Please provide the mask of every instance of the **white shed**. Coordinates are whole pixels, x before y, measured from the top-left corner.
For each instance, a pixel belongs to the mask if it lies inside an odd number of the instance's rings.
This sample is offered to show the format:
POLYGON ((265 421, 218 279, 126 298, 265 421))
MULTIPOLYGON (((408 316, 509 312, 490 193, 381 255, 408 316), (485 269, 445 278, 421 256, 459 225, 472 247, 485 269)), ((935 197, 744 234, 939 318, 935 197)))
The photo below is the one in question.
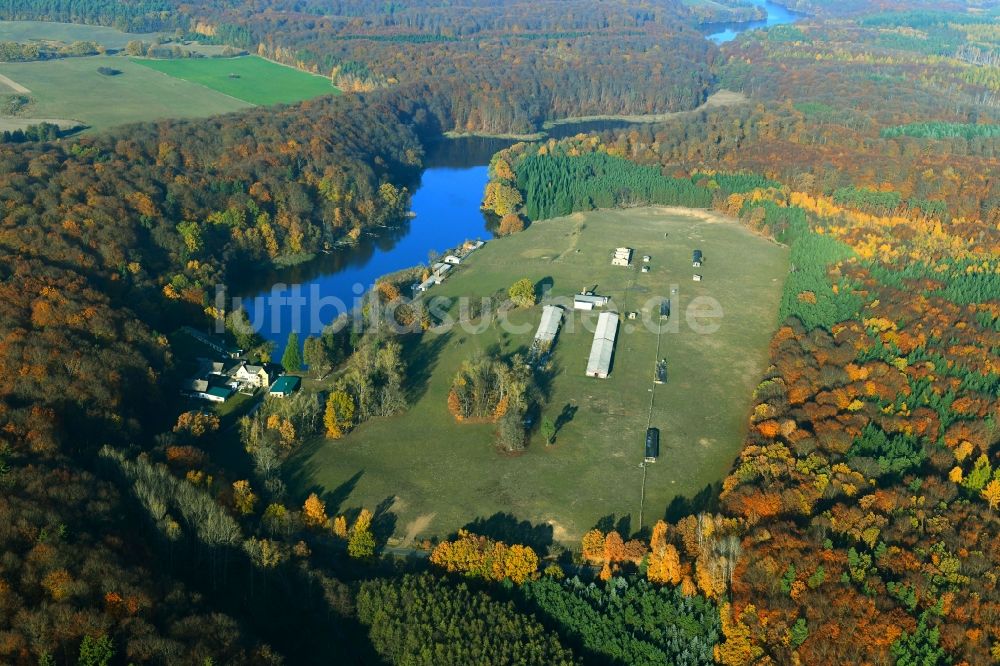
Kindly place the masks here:
POLYGON ((592 309, 605 306, 609 300, 607 296, 599 296, 589 293, 587 294, 578 294, 574 295, 574 309, 583 310, 594 310, 592 309))

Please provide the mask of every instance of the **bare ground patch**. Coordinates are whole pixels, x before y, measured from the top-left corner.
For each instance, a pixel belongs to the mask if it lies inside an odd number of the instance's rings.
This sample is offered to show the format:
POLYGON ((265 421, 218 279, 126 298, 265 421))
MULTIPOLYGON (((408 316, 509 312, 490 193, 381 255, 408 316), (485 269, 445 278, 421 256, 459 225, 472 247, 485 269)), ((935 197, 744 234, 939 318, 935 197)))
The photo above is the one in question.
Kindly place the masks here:
POLYGON ((405 532, 402 542, 404 544, 410 544, 414 543, 419 535, 427 530, 437 513, 435 512, 420 515, 406 525, 405 532))

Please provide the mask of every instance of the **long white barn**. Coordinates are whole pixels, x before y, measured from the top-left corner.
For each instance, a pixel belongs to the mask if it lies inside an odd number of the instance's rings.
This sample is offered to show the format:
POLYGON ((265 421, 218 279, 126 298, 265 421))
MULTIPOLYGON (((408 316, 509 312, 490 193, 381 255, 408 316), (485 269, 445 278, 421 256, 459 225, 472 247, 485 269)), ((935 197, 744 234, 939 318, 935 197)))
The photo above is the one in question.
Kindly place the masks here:
POLYGON ((599 317, 589 358, 586 372, 587 376, 595 377, 604 379, 608 377, 618 329, 619 317, 618 313, 604 312, 599 317))
POLYGON ((541 350, 547 350, 553 343, 561 325, 563 310, 559 307, 551 305, 546 305, 543 309, 541 320, 535 336, 535 341, 541 350))

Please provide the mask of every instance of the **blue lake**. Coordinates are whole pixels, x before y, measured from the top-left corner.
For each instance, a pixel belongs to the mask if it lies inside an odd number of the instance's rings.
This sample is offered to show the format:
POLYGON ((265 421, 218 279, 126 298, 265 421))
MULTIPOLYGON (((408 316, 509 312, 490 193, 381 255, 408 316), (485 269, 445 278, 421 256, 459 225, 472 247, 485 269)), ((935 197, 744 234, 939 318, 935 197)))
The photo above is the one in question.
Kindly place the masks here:
POLYGON ((767 19, 743 23, 723 23, 711 24, 704 26, 703 31, 708 39, 718 44, 733 40, 741 33, 749 30, 793 23, 801 19, 801 15, 791 11, 784 7, 765 0, 749 0, 754 4, 765 8, 767 15, 767 19))
POLYGON ((357 245, 341 248, 308 263, 269 273, 261 283, 250 287, 241 295, 254 297, 255 305, 244 298, 243 306, 262 335, 276 344, 277 359, 282 351, 289 332, 295 331, 302 337, 319 334, 339 313, 353 308, 361 295, 381 276, 399 270, 427 263, 431 254, 442 252, 467 240, 493 238, 480 207, 487 178, 487 165, 427 168, 410 202, 414 217, 399 227, 388 229, 376 236, 362 238, 357 245), (286 303, 279 308, 271 308, 272 295, 303 297, 310 305, 295 306, 286 303), (312 306, 319 298, 330 304, 314 314, 312 306))

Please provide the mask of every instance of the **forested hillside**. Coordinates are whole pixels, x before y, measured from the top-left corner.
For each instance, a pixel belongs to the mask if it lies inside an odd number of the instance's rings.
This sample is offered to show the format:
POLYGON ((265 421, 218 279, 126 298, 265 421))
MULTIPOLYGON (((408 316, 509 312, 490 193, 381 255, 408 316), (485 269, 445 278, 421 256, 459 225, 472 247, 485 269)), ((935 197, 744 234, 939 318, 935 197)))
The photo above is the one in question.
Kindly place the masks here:
MULTIPOLYGON (((908 14, 864 19, 860 27, 783 29, 744 39, 730 49, 722 73, 740 71, 742 86, 766 103, 754 108, 712 111, 696 125, 681 122, 620 133, 517 146, 494 157, 487 203, 515 201, 511 211, 532 220, 595 207, 657 203, 690 204, 706 200, 759 232, 791 243, 794 270, 785 286, 780 328, 771 346, 772 366, 757 388, 749 436, 721 495, 722 514, 736 523, 744 552, 731 583, 734 618, 749 642, 727 640, 724 664, 769 658, 782 663, 991 663, 1000 656, 996 619, 1000 490, 1000 367, 996 364, 1000 347, 1000 201, 997 134, 990 85, 959 57, 940 61, 910 44, 873 56, 867 25, 943 25, 945 17, 908 14), (918 93, 927 76, 950 93, 951 106, 941 110, 941 98, 918 93), (871 66, 848 70, 832 64, 849 60, 871 66), (779 74, 778 63, 795 63, 794 75, 779 74), (877 102, 888 86, 897 105, 877 102), (857 86, 862 75, 883 92, 857 86), (769 96, 793 102, 767 107, 769 96), (695 183, 704 193, 684 194, 695 183)), ((949 49, 958 48, 987 21, 958 21, 949 49)))
POLYGON ((110 15, 109 2, 16 2, 0 8, 0 18, 57 18, 148 29, 178 30, 198 40, 230 44, 278 61, 329 76, 344 90, 359 91, 409 84, 425 87, 422 98, 445 130, 503 133, 536 131, 546 119, 580 115, 657 113, 692 109, 704 101, 711 83, 710 67, 717 51, 691 27, 698 21, 678 0, 660 0, 650 5, 629 0, 595 4, 589 0, 565 0, 542 3, 469 0, 461 6, 440 7, 437 3, 409 2, 404 5, 364 2, 274 2, 138 3, 122 15, 110 15))
MULTIPOLYGON (((691 28, 697 19, 677 2, 432 2, 17 2, 0 6, 2 18, 42 18, 171 31, 253 49, 276 60, 327 73, 355 94, 209 119, 140 124, 66 140, 0 145, 0 584, 0 661, 12 664, 409 662, 417 646, 433 642, 454 662, 474 655, 471 635, 502 642, 512 661, 614 663, 670 657, 683 663, 816 663, 987 664, 1000 660, 1000 432, 1000 180, 997 13, 987 2, 913 3, 870 3, 794 0, 787 5, 817 14, 801 25, 748 34, 718 50, 691 28), (651 535, 593 532, 573 566, 584 576, 644 572, 650 584, 579 583, 525 547, 469 537, 474 549, 445 570, 475 580, 460 588, 451 578, 407 577, 374 559, 389 509, 329 517, 320 497, 291 498, 260 469, 281 461, 258 455, 256 471, 225 468, 218 422, 175 410, 178 355, 165 334, 214 313, 209 292, 215 283, 242 271, 300 258, 402 220, 428 142, 446 130, 504 132, 534 130, 548 117, 690 110, 718 87, 743 91, 751 103, 610 133, 514 147, 494 158, 486 203, 498 213, 533 220, 585 209, 655 203, 712 207, 791 247, 792 262, 767 375, 761 378, 744 448, 711 511, 659 524, 651 535), (447 625, 448 641, 430 629, 447 625)), ((315 404, 291 415, 277 408, 249 426, 272 453, 324 419, 315 404)), ((373 336, 335 342, 359 386, 401 351, 373 336)))

